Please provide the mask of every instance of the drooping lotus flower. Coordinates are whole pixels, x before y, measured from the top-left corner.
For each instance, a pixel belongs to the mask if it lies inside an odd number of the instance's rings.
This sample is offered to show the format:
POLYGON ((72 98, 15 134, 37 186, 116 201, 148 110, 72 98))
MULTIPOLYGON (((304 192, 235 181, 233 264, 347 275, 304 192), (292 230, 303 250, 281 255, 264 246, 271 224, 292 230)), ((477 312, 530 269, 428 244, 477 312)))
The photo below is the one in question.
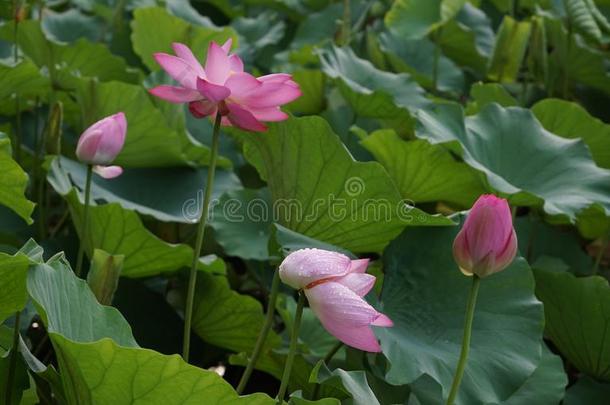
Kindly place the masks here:
POLYGON ((517 251, 517 238, 513 227, 511 211, 507 201, 492 195, 482 195, 474 204, 461 230, 456 237, 453 246, 454 257, 463 273, 469 275, 475 274, 480 277, 484 277, 504 269, 513 261, 517 251))
POLYGON ((243 61, 235 54, 228 54, 233 40, 229 39, 222 46, 210 41, 205 67, 202 67, 190 49, 185 44, 175 43, 172 46, 176 56, 158 52, 153 56, 159 64, 180 86, 161 85, 149 90, 151 94, 173 103, 188 103, 190 112, 197 118, 213 116, 219 111, 223 117, 222 125, 233 125, 239 128, 251 131, 265 131, 266 127, 261 121, 281 121, 287 119, 288 115, 280 110, 280 106, 298 98, 301 94, 298 84, 292 80, 291 75, 282 73, 263 76, 257 78, 244 71, 243 61))
POLYGON ((123 171, 120 166, 110 166, 123 147, 125 140, 127 128, 127 122, 124 112, 119 113, 106 117, 98 121, 85 130, 80 137, 77 145, 76 154, 77 158, 82 162, 93 165, 93 171, 105 178, 109 179, 119 176, 123 171))
POLYGON ((296 289, 303 289, 311 308, 328 332, 347 345, 369 352, 380 352, 381 348, 370 325, 381 327, 390 327, 394 324, 387 316, 377 311, 362 298, 371 290, 375 282, 375 277, 365 273, 369 259, 353 260, 343 254, 319 249, 302 249, 289 254, 281 264, 279 270, 281 280, 286 284, 296 289))

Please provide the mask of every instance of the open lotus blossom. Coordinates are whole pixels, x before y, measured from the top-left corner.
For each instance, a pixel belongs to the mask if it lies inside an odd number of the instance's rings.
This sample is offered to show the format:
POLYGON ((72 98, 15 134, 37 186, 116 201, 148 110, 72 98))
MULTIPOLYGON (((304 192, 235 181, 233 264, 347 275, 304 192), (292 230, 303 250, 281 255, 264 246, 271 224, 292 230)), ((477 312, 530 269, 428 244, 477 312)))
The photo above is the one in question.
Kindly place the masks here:
POLYGON ((218 112, 223 116, 222 125, 233 125, 244 130, 255 131, 266 131, 266 126, 260 121, 281 121, 287 119, 288 115, 280 110, 280 106, 298 98, 301 94, 298 84, 292 80, 291 75, 283 73, 266 75, 257 78, 244 71, 243 61, 237 55, 229 53, 232 42, 231 38, 221 46, 214 42, 210 42, 204 68, 198 61, 189 48, 183 44, 175 42, 172 46, 176 56, 158 52, 153 56, 161 66, 180 86, 161 85, 149 90, 151 94, 173 103, 188 103, 190 112, 197 118, 213 116, 218 112))
POLYGON ((469 275, 475 274, 480 277, 484 277, 504 269, 513 261, 517 251, 517 238, 512 222, 511 210, 506 200, 492 195, 482 195, 474 204, 461 230, 456 237, 453 246, 454 257, 463 273, 469 275))
POLYGON ((295 289, 303 289, 311 308, 326 329, 334 336, 347 345, 369 352, 380 352, 381 348, 370 326, 389 327, 393 326, 393 322, 385 315, 377 311, 362 298, 373 288, 376 278, 372 275, 365 273, 369 259, 352 260, 343 254, 319 249, 303 249, 294 252, 287 256, 280 266, 279 270, 281 280, 295 289))
POLYGON ((85 130, 80 137, 77 145, 76 154, 77 158, 82 162, 93 165, 93 171, 107 179, 119 176, 123 171, 120 166, 110 166, 110 165, 123 148, 126 136, 127 124, 126 118, 124 112, 122 112, 106 117, 98 121, 85 130))

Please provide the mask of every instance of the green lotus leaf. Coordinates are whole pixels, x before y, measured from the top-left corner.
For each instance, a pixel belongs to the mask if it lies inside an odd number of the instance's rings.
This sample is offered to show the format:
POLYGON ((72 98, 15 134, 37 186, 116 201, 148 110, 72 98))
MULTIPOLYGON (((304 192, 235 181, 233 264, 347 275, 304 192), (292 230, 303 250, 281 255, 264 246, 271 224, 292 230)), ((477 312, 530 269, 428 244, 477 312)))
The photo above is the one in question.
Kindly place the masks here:
POLYGON ((390 178, 381 165, 375 162, 355 162, 326 121, 318 117, 290 118, 282 123, 272 124, 266 133, 244 133, 236 134, 244 143, 244 155, 257 169, 262 178, 267 181, 271 196, 275 221, 288 228, 309 237, 356 252, 380 250, 407 225, 435 225, 451 224, 450 220, 443 217, 429 215, 415 208, 405 205, 390 178))
MULTIPOLYGON (((447 226, 446 228, 417 228, 404 233, 390 244, 384 254, 385 279, 379 308, 394 321, 394 327, 377 329, 384 355, 391 365, 385 376, 388 382, 395 385, 411 383, 426 374, 441 384, 443 399, 448 396, 461 347, 464 317, 471 280, 460 272, 451 255, 452 242, 459 229, 447 226)), ((469 358, 456 404, 497 403, 507 399, 524 384, 540 363, 543 326, 543 307, 534 295, 534 279, 525 260, 517 258, 507 269, 482 280, 475 312, 469 358)))
POLYGON ((544 129, 529 110, 514 107, 504 108, 496 104, 489 104, 476 115, 467 118, 460 107, 453 105, 441 105, 433 112, 419 111, 417 136, 433 143, 439 143, 462 156, 466 163, 485 174, 491 186, 500 193, 508 197, 513 205, 541 206, 545 213, 559 221, 575 223, 591 208, 598 209, 596 218, 603 220, 610 214, 610 172, 595 165, 587 148, 581 140, 564 139, 544 129))

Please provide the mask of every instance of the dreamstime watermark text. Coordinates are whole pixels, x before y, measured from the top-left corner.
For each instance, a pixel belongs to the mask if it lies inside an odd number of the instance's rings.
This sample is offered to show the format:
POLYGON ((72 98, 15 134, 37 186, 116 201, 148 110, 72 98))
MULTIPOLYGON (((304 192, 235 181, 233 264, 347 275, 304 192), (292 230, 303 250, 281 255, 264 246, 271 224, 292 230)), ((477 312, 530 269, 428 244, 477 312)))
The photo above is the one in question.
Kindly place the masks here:
MULTIPOLYGON (((406 222, 423 222, 427 219, 421 212, 415 209, 413 201, 407 200, 392 200, 385 198, 375 198, 372 192, 370 198, 366 192, 366 183, 361 177, 351 177, 346 180, 341 189, 330 192, 323 198, 295 198, 287 199, 279 198, 272 201, 259 197, 247 199, 225 197, 211 199, 208 220, 221 219, 225 222, 237 223, 244 222, 252 222, 305 223, 323 220, 338 224, 345 221, 362 222, 390 222, 399 219, 406 222)), ((186 200, 182 207, 183 218, 188 222, 194 223, 199 221, 204 194, 204 190, 199 190, 193 198, 186 200)))

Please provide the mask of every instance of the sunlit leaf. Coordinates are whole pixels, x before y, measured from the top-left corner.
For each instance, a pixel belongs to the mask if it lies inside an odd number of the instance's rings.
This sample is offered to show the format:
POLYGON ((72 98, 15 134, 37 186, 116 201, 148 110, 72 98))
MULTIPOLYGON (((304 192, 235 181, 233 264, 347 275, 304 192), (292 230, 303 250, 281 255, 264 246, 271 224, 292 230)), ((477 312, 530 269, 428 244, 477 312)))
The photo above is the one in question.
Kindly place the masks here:
POLYGON ((450 224, 446 218, 430 216, 417 209, 405 205, 390 178, 380 164, 373 162, 362 163, 354 161, 326 122, 318 117, 293 118, 281 123, 271 125, 269 130, 263 134, 249 133, 239 137, 244 141, 244 154, 268 183, 277 222, 288 228, 305 235, 356 252, 380 250, 407 225, 450 224))

